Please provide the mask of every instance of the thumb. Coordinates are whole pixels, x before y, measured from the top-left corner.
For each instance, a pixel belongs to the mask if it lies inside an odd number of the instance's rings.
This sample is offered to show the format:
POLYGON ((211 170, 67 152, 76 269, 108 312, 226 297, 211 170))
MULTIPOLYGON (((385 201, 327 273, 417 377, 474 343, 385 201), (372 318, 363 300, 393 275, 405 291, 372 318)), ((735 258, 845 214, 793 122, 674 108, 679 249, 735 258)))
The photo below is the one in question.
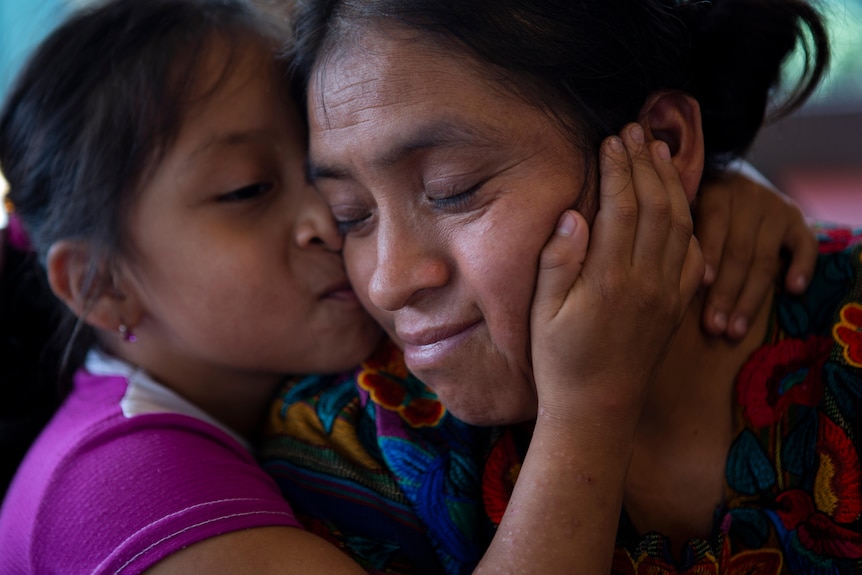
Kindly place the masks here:
POLYGON ((580 275, 586 256, 589 239, 588 227, 582 215, 574 210, 566 210, 559 219, 555 231, 544 247, 540 256, 537 282, 533 302, 533 321, 543 323, 553 319, 563 306, 573 286, 580 275))

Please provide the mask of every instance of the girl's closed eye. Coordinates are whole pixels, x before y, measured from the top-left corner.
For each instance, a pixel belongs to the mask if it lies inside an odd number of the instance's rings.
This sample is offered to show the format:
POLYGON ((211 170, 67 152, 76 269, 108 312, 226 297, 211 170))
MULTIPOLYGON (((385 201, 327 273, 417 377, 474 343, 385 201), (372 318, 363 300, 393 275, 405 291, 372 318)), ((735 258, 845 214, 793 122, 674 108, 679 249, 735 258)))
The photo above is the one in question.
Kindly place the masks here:
POLYGON ((232 191, 218 196, 217 201, 229 203, 236 202, 245 202, 259 199, 265 196, 274 189, 275 185, 271 182, 258 182, 232 191))

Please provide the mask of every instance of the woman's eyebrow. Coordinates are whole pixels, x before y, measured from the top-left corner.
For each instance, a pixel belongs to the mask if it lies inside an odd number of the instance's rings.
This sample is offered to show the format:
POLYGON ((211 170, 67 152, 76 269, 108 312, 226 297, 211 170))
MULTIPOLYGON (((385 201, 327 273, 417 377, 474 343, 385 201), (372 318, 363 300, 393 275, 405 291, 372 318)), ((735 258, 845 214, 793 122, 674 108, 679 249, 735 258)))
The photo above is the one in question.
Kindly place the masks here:
MULTIPOLYGON (((368 164, 371 169, 378 170, 389 168, 402 162, 415 153, 430 149, 439 149, 465 147, 487 151, 504 148, 504 141, 501 135, 495 134, 496 130, 485 126, 480 130, 453 119, 442 118, 418 127, 396 138, 393 144, 369 160, 368 164)), ((316 162, 310 158, 309 163, 309 173, 312 181, 320 178, 339 179, 349 179, 352 174, 350 167, 333 164, 327 165, 326 161, 316 162)))

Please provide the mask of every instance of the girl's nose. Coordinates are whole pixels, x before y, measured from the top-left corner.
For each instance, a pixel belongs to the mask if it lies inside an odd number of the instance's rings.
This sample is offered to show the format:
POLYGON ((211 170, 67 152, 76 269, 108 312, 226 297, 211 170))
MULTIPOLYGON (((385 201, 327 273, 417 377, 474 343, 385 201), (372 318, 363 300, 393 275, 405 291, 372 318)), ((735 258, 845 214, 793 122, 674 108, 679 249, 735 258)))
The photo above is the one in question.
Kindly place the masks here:
POLYGON ((319 246, 330 251, 337 252, 342 249, 343 239, 339 233, 329 207, 315 188, 309 185, 303 195, 295 233, 296 244, 304 248, 319 246))

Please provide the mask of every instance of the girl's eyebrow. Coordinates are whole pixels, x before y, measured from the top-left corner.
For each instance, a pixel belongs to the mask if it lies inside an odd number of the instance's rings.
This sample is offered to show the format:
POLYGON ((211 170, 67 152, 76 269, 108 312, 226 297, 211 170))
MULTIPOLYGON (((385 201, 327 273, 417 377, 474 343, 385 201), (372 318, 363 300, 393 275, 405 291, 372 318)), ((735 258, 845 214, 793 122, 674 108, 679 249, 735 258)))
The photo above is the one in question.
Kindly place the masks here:
POLYGON ((219 148, 239 146, 253 142, 265 140, 272 133, 266 129, 251 129, 245 130, 219 133, 207 138, 192 150, 188 155, 186 159, 186 163, 191 163, 198 157, 219 148))
MULTIPOLYGON (((375 170, 381 170, 397 165, 416 152, 431 149, 466 147, 487 151, 505 148, 503 136, 495 137, 498 130, 483 126, 486 130, 482 131, 454 119, 439 118, 427 124, 420 125, 396 138, 393 144, 369 161, 370 167, 375 170)), ((351 167, 335 164, 328 164, 324 161, 316 162, 309 157, 308 164, 311 181, 323 178, 328 179, 350 179, 352 175, 351 167)))

